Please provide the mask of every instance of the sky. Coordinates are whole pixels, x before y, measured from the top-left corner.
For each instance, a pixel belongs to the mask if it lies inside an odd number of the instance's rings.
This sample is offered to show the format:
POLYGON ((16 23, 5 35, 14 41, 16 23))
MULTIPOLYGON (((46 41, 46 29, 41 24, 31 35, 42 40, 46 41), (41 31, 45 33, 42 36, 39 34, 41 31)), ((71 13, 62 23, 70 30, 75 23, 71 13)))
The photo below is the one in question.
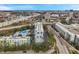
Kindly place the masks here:
POLYGON ((71 10, 71 9, 75 10, 79 10, 79 4, 0 4, 0 10, 71 10))

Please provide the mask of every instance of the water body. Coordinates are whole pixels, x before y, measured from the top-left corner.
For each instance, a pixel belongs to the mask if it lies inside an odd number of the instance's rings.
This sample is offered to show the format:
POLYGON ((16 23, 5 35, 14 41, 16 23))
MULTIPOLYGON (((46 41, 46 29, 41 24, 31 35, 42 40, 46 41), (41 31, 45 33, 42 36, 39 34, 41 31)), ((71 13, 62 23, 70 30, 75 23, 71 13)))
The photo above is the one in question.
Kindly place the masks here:
POLYGON ((26 36, 28 35, 30 30, 22 30, 24 31, 20 31, 19 34, 25 37, 26 36))

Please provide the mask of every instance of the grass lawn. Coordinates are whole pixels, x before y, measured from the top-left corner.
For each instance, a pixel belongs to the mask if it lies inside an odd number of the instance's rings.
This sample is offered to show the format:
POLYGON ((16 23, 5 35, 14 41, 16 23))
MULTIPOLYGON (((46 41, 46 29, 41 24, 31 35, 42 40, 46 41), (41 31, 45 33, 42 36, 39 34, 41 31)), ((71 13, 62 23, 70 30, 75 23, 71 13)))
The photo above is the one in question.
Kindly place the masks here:
POLYGON ((56 44, 56 41, 53 34, 52 35, 51 31, 49 31, 48 36, 48 41, 49 45, 53 46, 54 44, 55 42, 56 44))

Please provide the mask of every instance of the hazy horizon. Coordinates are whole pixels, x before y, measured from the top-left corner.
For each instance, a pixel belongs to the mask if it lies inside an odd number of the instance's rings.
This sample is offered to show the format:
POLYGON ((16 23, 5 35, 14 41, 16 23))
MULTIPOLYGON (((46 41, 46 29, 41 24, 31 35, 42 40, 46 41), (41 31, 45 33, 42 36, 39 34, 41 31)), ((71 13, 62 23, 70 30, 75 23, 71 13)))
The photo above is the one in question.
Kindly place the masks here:
POLYGON ((75 10, 79 10, 79 4, 0 4, 0 10, 71 10, 71 9, 75 10))

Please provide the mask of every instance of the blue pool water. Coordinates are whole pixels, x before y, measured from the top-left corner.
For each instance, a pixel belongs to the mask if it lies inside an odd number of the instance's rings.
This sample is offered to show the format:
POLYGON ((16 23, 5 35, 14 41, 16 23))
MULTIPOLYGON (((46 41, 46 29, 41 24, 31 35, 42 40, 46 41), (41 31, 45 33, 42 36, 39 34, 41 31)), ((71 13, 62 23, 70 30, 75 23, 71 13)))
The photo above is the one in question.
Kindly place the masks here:
POLYGON ((20 31, 19 34, 21 34, 23 36, 27 36, 30 30, 22 30, 24 31, 20 31))

